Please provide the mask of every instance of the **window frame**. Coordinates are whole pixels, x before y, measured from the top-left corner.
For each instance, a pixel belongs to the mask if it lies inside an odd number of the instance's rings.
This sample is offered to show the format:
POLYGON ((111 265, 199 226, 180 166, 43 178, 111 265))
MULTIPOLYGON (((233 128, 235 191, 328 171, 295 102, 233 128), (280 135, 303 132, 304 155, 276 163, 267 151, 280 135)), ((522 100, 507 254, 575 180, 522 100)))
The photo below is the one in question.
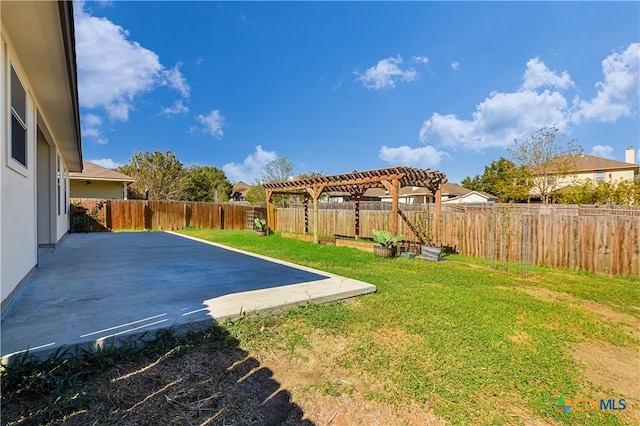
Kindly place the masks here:
POLYGON ((604 182, 605 180, 605 176, 606 172, 603 170, 597 170, 599 171, 595 171, 595 183, 604 182))
POLYGON ((25 83, 17 66, 13 62, 9 60, 7 66, 9 71, 5 82, 7 89, 7 114, 6 118, 8 121, 6 149, 6 166, 24 177, 28 177, 29 163, 29 142, 30 132, 29 123, 32 118, 30 112, 31 104, 28 92, 25 83), (14 157, 14 135, 13 130, 14 120, 21 126, 24 131, 24 164, 18 159, 14 157), (24 102, 24 113, 25 117, 21 117, 18 112, 14 107, 12 98, 13 96, 13 75, 14 73, 20 85, 25 97, 24 102))

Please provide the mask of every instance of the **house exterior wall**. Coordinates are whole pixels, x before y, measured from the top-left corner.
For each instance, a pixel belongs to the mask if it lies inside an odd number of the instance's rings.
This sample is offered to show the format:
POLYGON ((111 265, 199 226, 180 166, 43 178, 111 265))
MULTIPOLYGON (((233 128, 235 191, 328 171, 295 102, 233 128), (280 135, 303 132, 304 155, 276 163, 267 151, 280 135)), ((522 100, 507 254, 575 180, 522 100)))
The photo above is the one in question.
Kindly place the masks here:
POLYGON ((60 191, 57 190, 57 169, 39 171, 42 173, 49 172, 49 180, 56 183, 55 203, 38 203, 38 182, 43 176, 38 174, 38 128, 43 129, 43 133, 48 135, 48 139, 53 139, 48 129, 46 118, 41 116, 38 100, 28 77, 28 72, 24 69, 7 33, 2 28, 0 40, 0 83, 2 87, 0 101, 1 142, 0 155, 0 293, 3 308, 8 300, 38 263, 38 225, 42 226, 42 216, 47 214, 52 218, 51 223, 55 229, 46 230, 55 239, 49 243, 56 243, 69 229, 68 209, 65 204, 69 194, 68 180, 65 163, 61 158, 55 140, 47 140, 51 145, 52 164, 59 165, 60 174, 59 179, 60 191), (12 65, 26 93, 26 167, 11 158, 11 69, 12 65))
POLYGON ((77 180, 75 179, 70 181, 71 198, 89 198, 112 199, 124 199, 124 184, 119 182, 92 180, 90 185, 86 185, 86 180, 77 180))
POLYGON ((475 193, 471 193, 461 196, 450 199, 443 199, 442 202, 443 204, 466 203, 483 203, 492 202, 485 197, 479 194, 475 193))
MULTIPOLYGON (((579 185, 589 181, 595 184, 596 182, 596 170, 591 170, 589 171, 585 171, 572 174, 562 178, 558 178, 555 188, 555 190, 565 187, 579 185)), ((604 182, 616 183, 624 180, 633 181, 634 177, 634 171, 631 167, 630 169, 606 170, 607 169, 600 170, 603 172, 604 182)), ((531 191, 531 195, 539 195, 539 192, 535 186, 531 191)))
POLYGON ((24 276, 28 274, 37 262, 35 186, 35 143, 36 139, 35 122, 35 105, 30 94, 26 74, 20 65, 5 34, 2 34, 2 62, 0 78, 2 86, 2 138, 0 174, 2 201, 0 208, 2 212, 0 228, 1 250, 1 291, 3 300, 11 293, 24 276), (27 127, 27 153, 26 157, 27 167, 24 167, 11 158, 11 114, 10 85, 12 64, 27 93, 26 113, 27 127))
MULTIPOLYGON (((611 171, 604 169, 604 182, 618 182, 622 180, 626 180, 631 181, 634 179, 634 173, 633 169, 623 170, 611 170, 611 171)), ((590 180, 596 184, 596 171, 589 171, 587 172, 581 172, 576 174, 574 179, 583 182, 590 180)))

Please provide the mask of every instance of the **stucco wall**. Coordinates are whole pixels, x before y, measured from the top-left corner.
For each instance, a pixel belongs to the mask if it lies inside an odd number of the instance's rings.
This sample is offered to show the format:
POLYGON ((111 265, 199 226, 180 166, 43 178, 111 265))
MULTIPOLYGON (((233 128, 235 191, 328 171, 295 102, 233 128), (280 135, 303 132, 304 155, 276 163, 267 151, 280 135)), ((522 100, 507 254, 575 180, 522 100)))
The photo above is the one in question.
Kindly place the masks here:
POLYGON ((118 182, 104 181, 91 181, 91 185, 87 185, 85 180, 77 180, 75 179, 70 182, 71 196, 73 198, 90 198, 113 199, 123 199, 123 184, 118 182))
POLYGON ((4 33, 2 39, 2 68, 0 72, 0 82, 2 86, 2 136, 0 181, 2 202, 1 208, 2 214, 0 219, 1 297, 3 301, 37 263, 35 172, 36 121, 35 104, 29 93, 30 90, 26 74, 19 64, 4 33), (10 114, 7 107, 10 105, 9 90, 3 90, 9 87, 11 63, 10 59, 14 59, 13 64, 27 92, 27 168, 24 167, 10 158, 11 138, 10 114))
MULTIPOLYGON (((633 170, 620 170, 610 171, 604 170, 604 182, 618 182, 621 180, 627 180, 632 181, 634 178, 634 174, 633 170)), ((580 173, 576 175, 576 180, 581 181, 592 180, 595 184, 596 180, 596 175, 595 171, 585 173, 580 173)))
POLYGON ((0 83, 2 87, 0 103, 1 137, 0 162, 0 297, 4 306, 7 298, 38 264, 38 209, 41 217, 48 214, 55 229, 49 230, 56 244, 69 230, 68 201, 70 195, 68 175, 65 163, 61 158, 56 142, 51 134, 45 117, 39 116, 38 111, 42 110, 34 95, 35 91, 29 81, 27 72, 23 68, 7 34, 3 30, 0 42, 2 49, 0 56, 0 83), (27 94, 26 115, 27 143, 26 168, 11 158, 11 135, 10 94, 11 64, 16 71, 27 94), (51 146, 52 166, 49 172, 49 179, 55 189, 54 203, 38 204, 38 180, 37 157, 37 128, 43 129, 51 146), (57 164, 60 164, 60 191, 57 190, 57 164))

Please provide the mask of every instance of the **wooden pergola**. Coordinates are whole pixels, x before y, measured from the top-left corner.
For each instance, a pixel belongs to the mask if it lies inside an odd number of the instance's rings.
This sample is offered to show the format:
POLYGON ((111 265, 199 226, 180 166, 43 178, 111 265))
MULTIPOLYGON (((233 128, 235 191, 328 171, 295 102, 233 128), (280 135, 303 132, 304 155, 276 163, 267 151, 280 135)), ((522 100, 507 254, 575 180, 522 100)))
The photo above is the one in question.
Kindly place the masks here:
MULTIPOLYGON (((399 208, 398 196, 400 188, 406 186, 411 186, 427 188, 434 194, 435 202, 435 220, 438 224, 441 210, 441 186, 448 181, 443 172, 406 167, 396 167, 368 171, 279 182, 268 183, 262 185, 266 192, 267 210, 267 225, 270 229, 274 221, 274 209, 272 198, 274 194, 285 194, 302 196, 305 201, 305 220, 308 220, 307 202, 309 198, 313 198, 314 227, 313 225, 314 242, 318 243, 318 224, 319 220, 318 205, 318 199, 324 192, 340 192, 349 193, 355 202, 355 235, 357 239, 360 235, 359 222, 359 206, 360 200, 366 191, 371 188, 385 188, 392 197, 392 210, 390 232, 395 235, 398 228, 398 216, 402 214, 399 208)), ((440 239, 438 234, 435 239, 440 239)))

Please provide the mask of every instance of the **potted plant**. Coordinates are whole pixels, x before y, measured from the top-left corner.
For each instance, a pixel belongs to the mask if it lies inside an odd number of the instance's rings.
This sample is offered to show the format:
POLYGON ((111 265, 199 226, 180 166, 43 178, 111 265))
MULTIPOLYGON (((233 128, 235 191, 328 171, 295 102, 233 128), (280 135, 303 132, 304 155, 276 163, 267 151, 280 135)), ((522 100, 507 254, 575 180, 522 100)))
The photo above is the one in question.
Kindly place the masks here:
POLYGON ((440 260, 443 251, 443 247, 435 245, 434 237, 429 231, 428 218, 425 213, 420 213, 416 215, 415 227, 417 236, 421 242, 421 258, 424 260, 440 260))
POLYGON ((384 230, 376 231, 374 228, 373 233, 374 237, 374 241, 381 245, 374 245, 374 255, 381 257, 395 257, 397 247, 397 243, 403 241, 403 235, 391 235, 390 231, 384 230))
POLYGON ((254 221, 254 227, 256 231, 259 236, 265 236, 267 233, 266 224, 266 220, 262 218, 256 218, 254 221))

